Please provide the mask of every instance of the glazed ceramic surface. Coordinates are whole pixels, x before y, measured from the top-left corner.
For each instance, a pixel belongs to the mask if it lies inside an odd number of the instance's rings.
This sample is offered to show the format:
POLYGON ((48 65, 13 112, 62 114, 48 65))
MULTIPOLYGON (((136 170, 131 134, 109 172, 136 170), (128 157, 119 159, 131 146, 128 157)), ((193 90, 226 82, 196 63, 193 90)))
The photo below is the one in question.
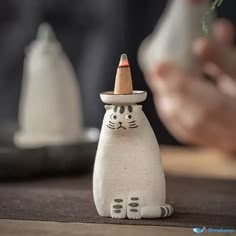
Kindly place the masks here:
POLYGON ((102 93, 100 95, 101 99, 104 103, 111 104, 132 104, 142 102, 145 100, 146 100, 147 94, 145 91, 140 91, 134 90, 132 94, 114 94, 113 91, 102 93))

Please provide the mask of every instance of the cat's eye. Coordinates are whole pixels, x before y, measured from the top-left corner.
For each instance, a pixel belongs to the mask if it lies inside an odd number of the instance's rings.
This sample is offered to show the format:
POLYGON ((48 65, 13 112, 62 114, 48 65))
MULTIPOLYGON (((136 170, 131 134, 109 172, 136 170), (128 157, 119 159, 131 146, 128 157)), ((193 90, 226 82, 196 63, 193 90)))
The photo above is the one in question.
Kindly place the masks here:
POLYGON ((113 114, 109 117, 112 119, 116 120, 117 119, 117 115, 113 115, 113 114))
POLYGON ((128 114, 126 116, 125 114, 125 119, 131 119, 132 117, 132 115, 128 114))

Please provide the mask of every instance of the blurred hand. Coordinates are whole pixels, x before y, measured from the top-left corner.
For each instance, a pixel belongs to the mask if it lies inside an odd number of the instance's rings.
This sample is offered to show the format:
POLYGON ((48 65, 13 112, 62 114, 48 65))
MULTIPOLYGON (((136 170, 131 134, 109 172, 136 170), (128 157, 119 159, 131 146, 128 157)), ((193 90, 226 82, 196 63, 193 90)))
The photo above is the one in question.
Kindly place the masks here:
POLYGON ((233 46, 234 34, 234 28, 227 20, 221 20, 215 23, 213 39, 201 38, 194 42, 193 49, 194 53, 199 59, 202 66, 200 71, 189 71, 176 65, 165 62, 157 66, 156 71, 146 78, 149 85, 153 93, 156 107, 162 120, 173 135, 182 142, 216 148, 228 151, 236 151, 236 50, 233 46), (205 79, 203 75, 203 72, 215 79, 215 83, 205 79))

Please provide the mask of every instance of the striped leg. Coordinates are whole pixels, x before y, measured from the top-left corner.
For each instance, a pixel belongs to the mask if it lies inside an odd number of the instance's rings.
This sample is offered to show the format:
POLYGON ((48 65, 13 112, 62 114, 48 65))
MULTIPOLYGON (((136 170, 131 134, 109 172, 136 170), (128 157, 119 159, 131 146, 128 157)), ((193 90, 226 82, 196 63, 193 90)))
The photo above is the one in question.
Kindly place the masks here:
POLYGON ((141 219, 140 211, 142 206, 142 198, 135 195, 131 196, 128 197, 127 208, 127 217, 130 219, 141 219))
POLYGON ((118 197, 114 199, 113 200, 110 206, 110 213, 112 218, 114 218, 121 219, 126 218, 126 208, 127 210, 126 199, 124 198, 118 197))

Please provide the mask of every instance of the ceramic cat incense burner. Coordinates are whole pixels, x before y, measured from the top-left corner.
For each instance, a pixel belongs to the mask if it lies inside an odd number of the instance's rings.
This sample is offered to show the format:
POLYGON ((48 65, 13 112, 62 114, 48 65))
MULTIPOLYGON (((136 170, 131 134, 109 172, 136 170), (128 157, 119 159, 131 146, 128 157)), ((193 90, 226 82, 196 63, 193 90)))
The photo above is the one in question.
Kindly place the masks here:
POLYGON ((161 161, 158 143, 154 133, 145 115, 142 110, 142 106, 136 104, 145 100, 147 95, 145 91, 133 91, 131 75, 127 56, 123 53, 117 72, 114 91, 101 93, 101 98, 103 102, 111 105, 105 105, 106 110, 101 131, 95 162, 93 180, 93 192, 95 204, 99 215, 109 217, 121 219, 126 217, 130 219, 151 218, 158 218, 170 216, 173 212, 173 208, 169 205, 165 203, 166 199, 166 195, 165 178, 161 161))

